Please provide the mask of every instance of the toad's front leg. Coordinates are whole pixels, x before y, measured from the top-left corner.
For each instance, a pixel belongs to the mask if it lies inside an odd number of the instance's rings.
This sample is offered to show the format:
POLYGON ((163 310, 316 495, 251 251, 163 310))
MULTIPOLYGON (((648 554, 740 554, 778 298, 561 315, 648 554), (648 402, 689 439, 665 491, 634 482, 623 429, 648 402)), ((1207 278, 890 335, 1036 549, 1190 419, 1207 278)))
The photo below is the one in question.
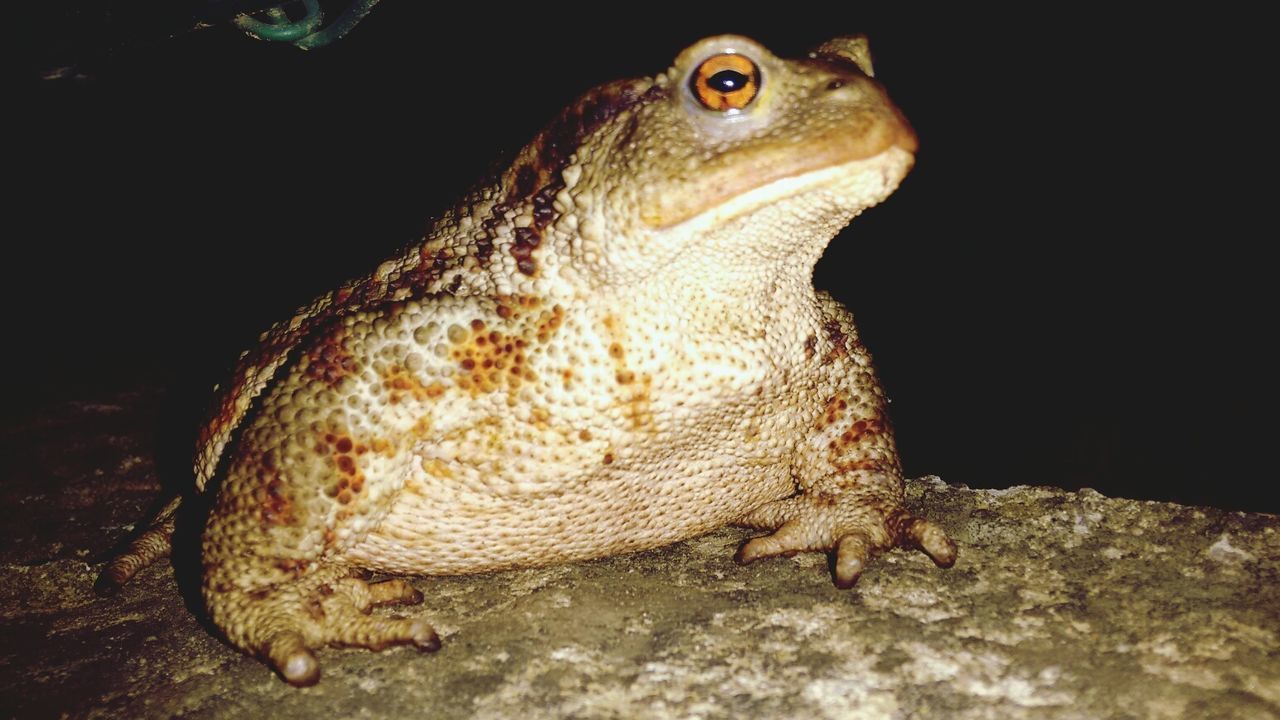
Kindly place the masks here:
POLYGON ((363 536, 359 529, 375 525, 391 502, 392 492, 372 500, 363 480, 355 484, 361 492, 351 494, 352 484, 338 462, 333 473, 341 476, 342 490, 333 499, 316 484, 325 466, 309 474, 296 462, 291 471, 281 470, 282 463, 261 461, 251 452, 230 468, 202 537, 203 595, 211 620, 234 646, 267 662, 289 683, 300 686, 314 684, 320 676, 315 650, 331 645, 379 650, 394 645, 411 645, 425 651, 435 651, 440 645, 434 629, 425 620, 374 614, 372 609, 388 605, 421 603, 422 594, 399 578, 369 583, 342 556, 342 542, 358 543, 363 536), (341 508, 336 514, 329 512, 332 505, 341 508))
POLYGON ((927 520, 913 516, 902 508, 902 483, 899 476, 869 471, 856 471, 849 475, 823 479, 796 496, 766 504, 739 520, 738 525, 775 530, 772 534, 750 540, 738 552, 736 560, 744 565, 762 558, 791 555, 801 551, 834 551, 834 582, 841 588, 852 587, 874 554, 897 546, 910 547, 924 551, 939 567, 950 567, 955 561, 958 549, 941 528, 927 520))
POLYGON ((795 467, 800 491, 791 497, 766 503, 739 519, 737 524, 774 531, 771 535, 755 538, 741 548, 736 558, 743 565, 759 559, 805 551, 834 551, 834 580, 839 587, 852 587, 873 555, 899 545, 923 550, 939 567, 950 567, 956 560, 957 547, 937 525, 908 513, 904 507, 902 474, 880 387, 873 375, 868 354, 858 342, 850 317, 839 307, 826 327, 829 345, 811 355, 826 393, 825 405, 812 424, 810 437, 799 447, 795 467))

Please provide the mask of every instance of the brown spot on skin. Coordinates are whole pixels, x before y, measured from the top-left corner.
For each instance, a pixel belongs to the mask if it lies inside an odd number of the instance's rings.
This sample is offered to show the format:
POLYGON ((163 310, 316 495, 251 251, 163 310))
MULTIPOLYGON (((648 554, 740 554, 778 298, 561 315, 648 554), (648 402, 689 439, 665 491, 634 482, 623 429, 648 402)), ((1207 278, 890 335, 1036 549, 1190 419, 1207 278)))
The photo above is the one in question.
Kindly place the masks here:
POLYGON ((301 576, 306 570, 309 565, 308 561, 302 559, 280 558, 276 560, 275 566, 280 570, 296 578, 301 576))
POLYGON ((580 439, 585 442, 590 442, 593 436, 591 432, 587 429, 580 430, 578 435, 580 439))
POLYGON ((611 358, 617 359, 619 360, 624 358, 624 351, 620 343, 615 342, 610 344, 608 351, 611 358))
POLYGON ((304 607, 311 619, 318 622, 324 620, 325 613, 319 600, 313 598, 309 598, 304 602, 304 607))
POLYGON ((533 213, 535 225, 539 230, 546 229, 558 215, 554 207, 554 198, 565 185, 558 176, 555 181, 542 188, 533 198, 533 213))
POLYGON ((431 264, 423 264, 413 265, 393 275, 387 283, 387 296, 392 297, 398 297, 402 294, 408 296, 415 296, 426 295, 426 287, 436 279, 431 274, 431 264))
POLYGON ((293 502, 284 485, 283 481, 278 477, 274 477, 261 487, 257 494, 260 521, 264 527, 293 525, 297 520, 292 511, 293 507, 293 502))
POLYGON ((498 203, 491 210, 488 217, 481 224, 482 234, 475 242, 475 255, 477 260, 483 264, 488 262, 492 255, 494 248, 494 239, 498 233, 497 228, 506 222, 506 216, 511 209, 510 205, 503 203, 498 203))
POLYGON ((515 239, 510 249, 511 255, 516 259, 518 270, 527 275, 533 275, 536 271, 537 265, 532 256, 533 251, 541 244, 541 236, 537 229, 529 227, 515 228, 515 239))
POLYGON ((828 364, 837 358, 847 355, 847 349, 845 343, 846 337, 837 321, 831 320, 824 324, 824 329, 832 346, 823 360, 824 364, 828 364))
POLYGON ((352 475, 355 473, 355 464, 353 459, 348 455, 340 455, 337 459, 337 464, 340 471, 345 474, 352 475))
POLYGON ((834 424, 841 415, 847 406, 843 391, 827 399, 824 409, 820 414, 815 424, 815 428, 821 430, 834 424))
POLYGON ((811 359, 815 353, 816 344, 817 340, 816 336, 811 334, 806 339, 804 343, 804 355, 806 360, 811 359))
POLYGON ((349 453, 353 448, 353 443, 349 437, 343 437, 338 439, 335 445, 336 450, 340 453, 349 453))
POLYGON ((882 461, 874 459, 865 459, 856 461, 834 463, 834 467, 841 473, 849 473, 857 471, 864 471, 871 470, 889 473, 894 471, 882 461))
POLYGON ((603 463, 607 465, 614 463, 614 456, 612 452, 606 452, 603 457, 603 463))
POLYGON ((357 364, 354 357, 348 352, 343 342, 347 335, 347 327, 339 325, 329 332, 322 334, 306 354, 306 374, 310 377, 322 381, 331 386, 336 385, 342 378, 350 375, 356 370, 357 364))
POLYGON ((640 102, 659 99, 663 93, 654 93, 647 81, 625 80, 615 82, 590 90, 566 108, 522 151, 509 171, 504 175, 503 184, 508 190, 505 203, 514 205, 527 198, 534 187, 543 188, 560 181, 560 174, 572 155, 586 138, 612 119, 640 102))
POLYGON ((515 179, 512 188, 512 196, 517 197, 527 197, 534 191, 538 178, 538 174, 530 165, 521 166, 516 172, 515 179))

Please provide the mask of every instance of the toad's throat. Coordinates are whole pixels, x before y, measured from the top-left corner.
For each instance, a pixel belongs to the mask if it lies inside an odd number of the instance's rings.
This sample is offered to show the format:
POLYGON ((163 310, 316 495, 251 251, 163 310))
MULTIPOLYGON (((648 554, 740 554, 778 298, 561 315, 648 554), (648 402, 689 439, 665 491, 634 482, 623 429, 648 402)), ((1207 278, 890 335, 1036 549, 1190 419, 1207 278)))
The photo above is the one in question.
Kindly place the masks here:
MULTIPOLYGON (((871 133, 856 135, 834 132, 811 136, 801 145, 751 147, 724 154, 698 169, 696 176, 677 179, 674 183, 654 188, 644 203, 643 221, 651 228, 666 229, 704 215, 715 215, 719 221, 771 202, 837 181, 848 173, 831 171, 840 168, 852 173, 871 171, 870 163, 861 163, 883 155, 897 156, 903 174, 909 169, 918 144, 909 126, 883 122, 871 133)), ((882 197, 867 198, 866 205, 876 204, 882 197)))

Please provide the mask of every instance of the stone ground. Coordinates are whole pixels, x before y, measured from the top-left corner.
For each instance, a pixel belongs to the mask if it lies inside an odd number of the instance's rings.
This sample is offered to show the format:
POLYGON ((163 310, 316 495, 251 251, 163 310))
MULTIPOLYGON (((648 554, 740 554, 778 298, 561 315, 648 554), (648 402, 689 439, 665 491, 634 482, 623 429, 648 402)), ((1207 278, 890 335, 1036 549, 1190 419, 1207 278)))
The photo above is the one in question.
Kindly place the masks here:
POLYGON ((8 470, 0 491, 0 621, 0 717, 180 717, 697 718, 1280 718, 1280 518, 1031 487, 997 491, 971 490, 928 479, 909 485, 910 504, 940 522, 962 547, 956 567, 939 571, 920 553, 894 552, 882 557, 850 592, 832 587, 823 556, 809 555, 739 567, 730 558, 749 533, 733 528, 664 549, 576 565, 467 577, 414 579, 428 601, 407 613, 431 618, 445 642, 441 652, 323 650, 323 678, 316 687, 297 690, 217 639, 179 587, 190 589, 190 560, 157 564, 114 598, 96 598, 91 589, 100 557, 146 513, 162 491, 156 461, 163 396, 151 390, 43 407, 2 425, 0 449, 8 470))

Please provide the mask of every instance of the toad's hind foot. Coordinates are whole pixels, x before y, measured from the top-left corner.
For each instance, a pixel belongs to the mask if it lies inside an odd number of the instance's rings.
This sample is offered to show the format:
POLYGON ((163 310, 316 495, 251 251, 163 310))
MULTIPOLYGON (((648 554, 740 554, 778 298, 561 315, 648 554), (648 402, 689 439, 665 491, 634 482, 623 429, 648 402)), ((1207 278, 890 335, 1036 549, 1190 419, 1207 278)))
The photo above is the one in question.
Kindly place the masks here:
POLYGON ((94 586, 95 592, 104 597, 113 595, 142 570, 161 558, 169 556, 172 550, 172 540, 175 529, 175 517, 181 502, 181 496, 170 501, 155 517, 148 528, 132 541, 124 551, 112 558, 99 576, 94 586))
POLYGON ((440 648, 440 642, 433 628, 424 620, 370 614, 373 608, 386 605, 421 603, 423 595, 403 580, 393 579, 372 583, 353 577, 343 577, 326 582, 303 579, 265 591, 247 592, 238 589, 222 592, 206 589, 206 598, 211 615, 233 644, 264 659, 289 683, 296 686, 312 685, 319 680, 319 665, 313 651, 327 645, 364 648, 378 651, 394 645, 411 645, 429 653, 440 648))
POLYGON ((852 588, 874 555, 894 547, 916 548, 929 556, 938 567, 949 568, 957 558, 957 546, 941 528, 927 520, 914 516, 899 508, 882 513, 874 504, 861 504, 851 497, 833 503, 829 499, 800 496, 768 504, 742 519, 739 524, 755 527, 776 528, 773 534, 752 539, 741 547, 735 559, 743 565, 764 558, 789 555, 804 551, 829 551, 833 553, 833 572, 835 585, 842 588, 852 588))

